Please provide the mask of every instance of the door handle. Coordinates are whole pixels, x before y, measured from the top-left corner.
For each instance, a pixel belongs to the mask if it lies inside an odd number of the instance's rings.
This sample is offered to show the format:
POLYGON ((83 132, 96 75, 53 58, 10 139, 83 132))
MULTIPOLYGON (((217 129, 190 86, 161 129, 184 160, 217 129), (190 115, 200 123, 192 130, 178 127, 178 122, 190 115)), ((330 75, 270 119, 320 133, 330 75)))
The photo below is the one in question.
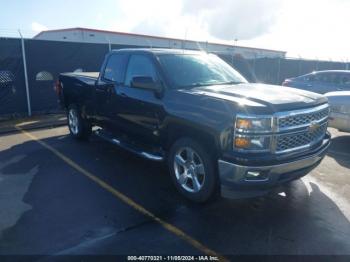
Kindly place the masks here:
POLYGON ((113 90, 113 87, 108 87, 107 86, 106 91, 108 94, 112 94, 113 90))

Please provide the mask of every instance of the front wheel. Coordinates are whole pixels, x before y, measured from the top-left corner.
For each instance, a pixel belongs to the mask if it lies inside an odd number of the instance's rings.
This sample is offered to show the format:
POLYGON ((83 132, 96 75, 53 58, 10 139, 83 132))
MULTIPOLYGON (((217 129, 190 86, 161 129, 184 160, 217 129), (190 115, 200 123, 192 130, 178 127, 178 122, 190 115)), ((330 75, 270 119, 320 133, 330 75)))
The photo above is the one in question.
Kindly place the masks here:
POLYGON ((168 159, 168 164, 171 176, 174 183, 179 192, 187 198, 196 202, 205 202, 214 196, 218 182, 214 160, 205 148, 192 139, 186 138, 182 138, 175 142, 173 146, 171 147, 168 159))
POLYGON ((79 108, 75 105, 70 105, 68 109, 67 117, 68 121, 68 125, 71 136, 72 136, 77 139, 88 139, 91 133, 92 129, 91 124, 81 116, 79 108))

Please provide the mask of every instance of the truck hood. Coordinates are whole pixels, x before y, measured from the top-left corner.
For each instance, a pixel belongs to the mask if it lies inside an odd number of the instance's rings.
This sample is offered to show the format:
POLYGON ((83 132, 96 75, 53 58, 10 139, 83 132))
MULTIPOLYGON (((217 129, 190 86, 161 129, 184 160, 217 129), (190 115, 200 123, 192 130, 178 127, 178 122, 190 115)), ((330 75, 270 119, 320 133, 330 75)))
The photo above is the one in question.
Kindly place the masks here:
POLYGON ((328 102, 325 96, 310 92, 298 89, 274 85, 246 83, 241 83, 243 84, 231 85, 221 85, 197 87, 190 90, 182 90, 185 92, 224 100, 232 102, 240 106, 249 108, 250 107, 259 107, 264 111, 269 110, 267 111, 277 112, 287 110, 291 110, 304 108, 328 102))

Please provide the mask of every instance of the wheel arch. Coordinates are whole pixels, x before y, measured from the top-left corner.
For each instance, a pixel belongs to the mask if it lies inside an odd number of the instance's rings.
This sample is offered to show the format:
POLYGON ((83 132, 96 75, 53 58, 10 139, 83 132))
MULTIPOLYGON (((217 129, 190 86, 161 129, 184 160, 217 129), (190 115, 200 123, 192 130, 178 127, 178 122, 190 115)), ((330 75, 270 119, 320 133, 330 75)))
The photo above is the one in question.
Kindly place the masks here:
POLYGON ((220 145, 217 133, 217 131, 207 127, 199 126, 195 126, 185 123, 172 123, 167 126, 166 136, 164 140, 163 147, 168 152, 171 147, 178 139, 183 138, 190 138, 202 145, 209 150, 212 150, 213 154, 213 157, 218 158, 220 155, 220 145))

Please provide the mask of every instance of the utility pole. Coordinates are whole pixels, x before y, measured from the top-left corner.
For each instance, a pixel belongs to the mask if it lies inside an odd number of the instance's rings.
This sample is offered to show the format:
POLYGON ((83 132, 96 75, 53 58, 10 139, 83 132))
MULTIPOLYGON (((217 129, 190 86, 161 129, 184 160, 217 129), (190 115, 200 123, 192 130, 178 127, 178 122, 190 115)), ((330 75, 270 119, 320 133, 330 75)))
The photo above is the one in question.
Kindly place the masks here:
POLYGON ((19 34, 21 38, 22 53, 23 61, 24 72, 25 82, 26 94, 27 102, 28 116, 31 116, 32 114, 31 108, 30 95, 28 80, 27 67, 26 59, 25 46, 24 38, 23 37, 20 30, 18 30, 19 34))

